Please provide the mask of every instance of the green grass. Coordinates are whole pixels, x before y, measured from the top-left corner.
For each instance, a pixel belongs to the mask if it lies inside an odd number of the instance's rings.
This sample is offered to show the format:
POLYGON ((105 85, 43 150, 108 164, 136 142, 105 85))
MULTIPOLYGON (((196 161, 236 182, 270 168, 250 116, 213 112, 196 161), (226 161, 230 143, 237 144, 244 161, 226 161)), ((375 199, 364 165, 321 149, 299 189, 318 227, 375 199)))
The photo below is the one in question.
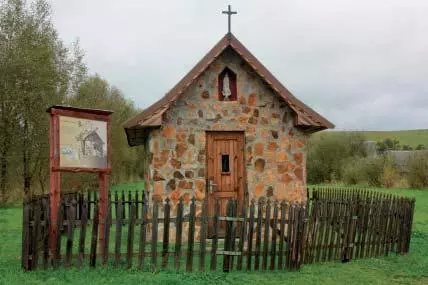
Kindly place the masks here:
POLYGON ((346 264, 336 263, 328 263, 312 265, 304 265, 299 272, 234 272, 227 274, 219 272, 213 273, 190 273, 166 271, 152 273, 134 269, 128 270, 123 269, 101 268, 93 269, 85 268, 81 270, 72 269, 48 270, 41 270, 25 273, 20 268, 22 209, 18 208, 0 209, 0 284, 199 284, 322 284, 428 284, 428 189, 422 190, 405 190, 401 189, 385 190, 377 190, 416 198, 416 210, 410 252, 407 256, 393 256, 352 261, 346 264))
POLYGON ((419 130, 412 130, 390 131, 361 131, 366 136, 367 140, 377 141, 381 141, 387 138, 396 139, 400 142, 400 145, 408 145, 414 148, 420 144, 424 145, 428 148, 428 129, 424 130, 423 129, 419 130))

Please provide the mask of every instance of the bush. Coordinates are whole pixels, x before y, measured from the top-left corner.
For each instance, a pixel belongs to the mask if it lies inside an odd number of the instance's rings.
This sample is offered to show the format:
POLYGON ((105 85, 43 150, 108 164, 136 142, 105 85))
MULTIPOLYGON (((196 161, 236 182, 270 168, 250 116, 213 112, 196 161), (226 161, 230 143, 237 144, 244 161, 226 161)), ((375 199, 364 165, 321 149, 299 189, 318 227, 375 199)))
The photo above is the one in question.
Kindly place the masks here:
POLYGON ((364 158, 364 167, 365 177, 368 185, 377 187, 381 186, 381 179, 385 163, 385 159, 383 156, 364 158))
POLYGON ((413 188, 417 188, 428 187, 428 152, 417 152, 410 156, 408 163, 408 171, 407 178, 409 185, 413 188))
POLYGON ((357 158, 365 156, 365 152, 364 143, 365 139, 363 135, 359 133, 347 132, 327 132, 313 136, 308 143, 308 157, 307 161, 308 181, 310 183, 315 183, 332 182, 338 180, 342 180, 343 171, 343 167, 350 158, 357 158))
POLYGON ((389 188, 397 184, 400 179, 400 177, 392 162, 392 160, 387 157, 383 156, 377 156, 379 157, 374 157, 356 158, 348 160, 343 167, 343 175, 342 179, 345 184, 353 185, 358 184, 364 184, 378 187, 387 184, 389 188))
POLYGON ((344 165, 342 179, 345 184, 352 185, 361 184, 366 182, 364 170, 365 166, 363 162, 362 164, 362 159, 354 159, 349 161, 344 165))
POLYGON ((384 187, 389 188, 394 187, 400 184, 401 178, 401 177, 391 157, 386 157, 381 178, 381 182, 384 187))

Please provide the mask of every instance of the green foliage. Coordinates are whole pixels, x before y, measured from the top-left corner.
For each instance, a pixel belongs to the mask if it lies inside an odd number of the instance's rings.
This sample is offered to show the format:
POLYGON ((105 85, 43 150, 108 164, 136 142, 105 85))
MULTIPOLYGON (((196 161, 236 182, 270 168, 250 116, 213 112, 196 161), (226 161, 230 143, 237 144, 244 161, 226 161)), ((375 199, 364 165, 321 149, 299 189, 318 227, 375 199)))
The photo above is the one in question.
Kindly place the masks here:
POLYGON ((112 173, 111 182, 115 184, 133 181, 137 181, 143 179, 143 174, 145 170, 145 165, 141 162, 143 161, 144 151, 143 147, 132 148, 128 146, 125 133, 122 126, 123 122, 137 113, 137 110, 131 101, 126 100, 122 93, 118 88, 109 85, 107 81, 103 79, 98 75, 88 77, 80 86, 77 93, 68 99, 68 103, 74 106, 92 108, 96 106, 95 108, 112 110, 114 112, 112 116, 112 146, 113 150, 112 161, 112 173))
MULTIPOLYGON (((132 102, 127 101, 119 89, 112 87, 97 75, 89 77, 86 72, 87 68, 83 62, 84 55, 77 42, 67 47, 59 37, 52 21, 50 4, 45 0, 32 1, 18 0, 1 0, 0 5, 0 205, 12 200, 19 199, 26 195, 47 193, 49 148, 48 137, 48 116, 45 111, 50 106, 56 104, 69 104, 82 107, 109 109, 114 111, 112 124, 113 170, 112 183, 116 183, 140 180, 145 167, 140 163, 143 149, 139 148, 132 149, 128 147, 122 125, 125 120, 134 115, 137 111, 132 102)), ((72 190, 81 186, 90 187, 97 187, 93 176, 79 174, 75 175, 63 175, 66 190, 72 190)))
POLYGON ((401 177, 399 173, 396 168, 393 165, 389 164, 385 164, 385 166, 384 166, 381 178, 381 182, 383 187, 390 188, 396 186, 400 181, 401 177))
POLYGON ((365 156, 365 150, 364 145, 365 137, 358 133, 346 133, 326 132, 321 135, 312 137, 309 141, 308 148, 308 157, 307 161, 308 177, 308 183, 318 183, 341 180, 343 173, 343 167, 346 162, 352 158, 357 158, 365 156))
POLYGON ((415 149, 416 150, 422 150, 426 149, 424 145, 422 144, 418 144, 415 149))
POLYGON ((413 188, 428 187, 428 152, 423 151, 421 152, 417 152, 411 155, 409 159, 408 166, 408 171, 407 178, 409 185, 413 188))
POLYGON ((382 175, 386 162, 385 164, 386 159, 382 156, 376 157, 353 158, 347 161, 344 165, 343 178, 343 182, 350 185, 361 184, 365 184, 378 187, 382 185, 382 175))

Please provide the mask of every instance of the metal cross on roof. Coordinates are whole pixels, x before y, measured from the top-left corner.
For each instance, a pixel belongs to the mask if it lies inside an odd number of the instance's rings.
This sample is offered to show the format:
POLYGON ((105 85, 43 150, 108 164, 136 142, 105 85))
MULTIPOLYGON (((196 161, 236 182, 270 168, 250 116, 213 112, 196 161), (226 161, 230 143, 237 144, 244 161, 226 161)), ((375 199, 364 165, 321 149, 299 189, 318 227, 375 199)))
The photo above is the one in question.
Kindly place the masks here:
POLYGON ((238 13, 235 11, 231 11, 231 5, 228 5, 228 11, 222 11, 222 14, 227 14, 228 16, 228 33, 231 33, 231 15, 236 14, 238 13))

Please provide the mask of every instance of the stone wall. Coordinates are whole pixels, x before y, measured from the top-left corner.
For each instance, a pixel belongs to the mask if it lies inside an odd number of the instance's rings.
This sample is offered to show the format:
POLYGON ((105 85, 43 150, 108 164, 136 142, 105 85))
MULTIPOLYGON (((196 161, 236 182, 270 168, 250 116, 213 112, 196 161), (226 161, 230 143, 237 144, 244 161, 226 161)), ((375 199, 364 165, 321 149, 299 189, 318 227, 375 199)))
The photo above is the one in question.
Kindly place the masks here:
POLYGON ((229 49, 222 53, 170 108, 164 115, 162 128, 152 131, 149 138, 149 150, 152 155, 150 166, 150 189, 153 199, 158 200, 169 197, 175 205, 181 195, 187 203, 194 194, 199 201, 205 198, 205 186, 206 156, 205 151, 206 139, 205 130, 238 131, 245 131, 245 159, 248 188, 250 199, 263 196, 294 201, 300 201, 306 199, 306 146, 307 136, 293 126, 293 115, 291 110, 282 99, 271 90, 233 50, 229 49), (217 75, 227 66, 237 74, 238 101, 230 102, 218 101, 217 75))

